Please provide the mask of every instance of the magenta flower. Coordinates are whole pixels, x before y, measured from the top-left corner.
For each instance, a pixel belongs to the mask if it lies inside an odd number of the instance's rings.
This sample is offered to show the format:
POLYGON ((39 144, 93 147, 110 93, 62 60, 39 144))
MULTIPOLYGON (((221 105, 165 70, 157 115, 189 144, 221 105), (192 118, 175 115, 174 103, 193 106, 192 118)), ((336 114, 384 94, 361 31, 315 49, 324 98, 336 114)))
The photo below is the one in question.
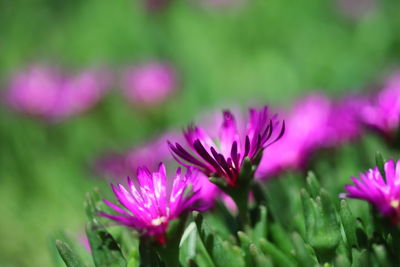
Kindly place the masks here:
POLYGON ((299 101, 290 113, 285 117, 286 121, 286 132, 279 142, 272 144, 264 154, 256 173, 256 178, 267 178, 277 174, 284 170, 297 169, 303 169, 312 151, 321 146, 327 135, 327 122, 330 115, 330 110, 331 104, 329 99, 322 95, 315 94, 307 97, 299 101))
POLYGON ((364 107, 365 103, 364 99, 360 97, 348 97, 343 100, 334 102, 324 95, 320 94, 313 94, 302 99, 296 103, 294 107, 286 116, 286 132, 280 141, 270 146, 268 150, 263 156, 256 174, 257 178, 268 178, 276 175, 286 170, 301 170, 306 168, 309 159, 314 151, 323 148, 330 148, 358 138, 361 134, 362 127, 360 119, 360 110, 364 107))
POLYGON ((103 72, 88 70, 74 76, 67 76, 62 74, 56 69, 46 66, 34 66, 24 72, 22 72, 12 78, 5 98, 9 106, 20 112, 43 118, 52 121, 57 120, 84 112, 98 102, 107 88, 109 80, 103 72))
POLYGON ((127 70, 124 74, 122 80, 122 89, 124 93, 132 103, 142 106, 147 106, 158 105, 167 99, 177 88, 177 80, 176 73, 170 65, 160 62, 152 62, 137 66, 127 70))
POLYGON ((397 73, 389 77, 383 90, 376 95, 371 98, 370 103, 368 103, 362 111, 362 115, 363 121, 366 125, 379 132, 386 137, 390 139, 394 138, 395 131, 399 128, 400 114, 400 73, 397 73))
POLYGON ((250 109, 250 116, 247 127, 244 131, 237 130, 237 124, 234 116, 228 111, 223 112, 223 121, 218 136, 209 136, 200 126, 191 126, 184 133, 185 138, 189 146, 189 152, 178 143, 173 144, 169 142, 169 145, 175 158, 184 166, 194 166, 200 169, 208 176, 218 177, 223 178, 227 185, 231 187, 235 186, 238 178, 245 158, 249 157, 253 164, 258 158, 266 147, 272 144, 282 137, 285 128, 284 123, 279 121, 275 115, 271 117, 266 106, 259 111, 254 109, 250 109), (281 128, 279 132, 274 130, 279 127, 281 128))
POLYGON ((327 122, 327 131, 325 144, 324 146, 332 147, 333 146, 340 145, 346 142, 355 140, 361 136, 363 126, 361 118, 361 112, 366 104, 366 98, 359 96, 349 96, 339 101, 332 103, 329 116, 327 122))
POLYGON ((352 19, 357 19, 369 13, 376 8, 376 0, 337 0, 337 4, 340 12, 344 15, 352 19))
POLYGON ((120 184, 116 186, 112 185, 112 188, 118 200, 122 207, 105 200, 103 201, 111 208, 118 213, 118 215, 108 214, 103 212, 99 215, 115 221, 119 224, 134 228, 144 235, 152 237, 162 245, 167 241, 165 235, 170 221, 177 218, 186 212, 197 210, 203 211, 209 207, 209 202, 203 198, 205 193, 201 192, 203 184, 200 179, 199 172, 194 169, 188 169, 185 174, 181 173, 181 168, 177 169, 171 190, 167 190, 167 181, 165 165, 161 163, 158 171, 152 173, 146 168, 138 168, 137 172, 138 186, 128 177, 128 190, 120 184))
POLYGON ((153 12, 164 10, 170 3, 170 0, 145 0, 145 6, 148 11, 153 12))
POLYGON ((353 198, 365 200, 376 206, 383 215, 391 218, 394 223, 400 223, 400 159, 396 164, 394 160, 390 160, 385 163, 384 167, 386 182, 383 178, 377 166, 364 173, 359 174, 359 179, 352 177, 353 185, 346 185, 344 189, 348 192, 343 194, 340 197, 353 198))

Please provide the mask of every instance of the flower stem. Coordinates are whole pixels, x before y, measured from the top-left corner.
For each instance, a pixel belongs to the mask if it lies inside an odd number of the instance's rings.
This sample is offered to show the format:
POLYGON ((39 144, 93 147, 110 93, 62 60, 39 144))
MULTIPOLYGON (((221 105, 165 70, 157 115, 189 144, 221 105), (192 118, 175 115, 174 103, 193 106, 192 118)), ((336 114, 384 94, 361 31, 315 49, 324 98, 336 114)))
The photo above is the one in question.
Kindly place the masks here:
POLYGON ((247 189, 241 189, 243 190, 238 190, 233 194, 231 194, 231 196, 236 205, 238 209, 238 216, 241 226, 242 230, 249 232, 250 228, 250 223, 248 206, 249 190, 247 189))
POLYGON ((179 243, 176 247, 174 243, 173 246, 161 247, 158 248, 158 252, 161 259, 165 264, 166 267, 178 267, 180 266, 179 257, 179 243))

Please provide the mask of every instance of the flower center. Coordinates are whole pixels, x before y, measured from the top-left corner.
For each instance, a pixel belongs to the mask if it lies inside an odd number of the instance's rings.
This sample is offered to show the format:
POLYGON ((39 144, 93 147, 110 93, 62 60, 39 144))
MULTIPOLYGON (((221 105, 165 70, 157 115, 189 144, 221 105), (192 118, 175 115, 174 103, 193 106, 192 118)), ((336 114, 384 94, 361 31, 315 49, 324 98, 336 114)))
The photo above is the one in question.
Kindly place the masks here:
POLYGON ((167 220, 167 218, 163 216, 156 218, 151 221, 151 224, 154 226, 158 226, 166 222, 167 220))
POLYGON ((399 208, 400 204, 399 200, 392 200, 390 203, 391 207, 393 207, 395 209, 399 208))

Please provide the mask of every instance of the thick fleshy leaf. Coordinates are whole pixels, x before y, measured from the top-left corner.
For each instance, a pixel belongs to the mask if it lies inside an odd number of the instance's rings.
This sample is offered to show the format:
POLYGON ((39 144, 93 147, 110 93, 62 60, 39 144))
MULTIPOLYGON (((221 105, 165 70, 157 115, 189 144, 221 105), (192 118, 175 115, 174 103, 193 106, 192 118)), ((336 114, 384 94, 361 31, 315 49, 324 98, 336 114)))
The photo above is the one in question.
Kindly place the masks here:
POLYGON ((388 257, 388 254, 386 248, 382 245, 373 244, 372 247, 379 266, 393 266, 393 265, 388 257))
POLYGON ((189 262, 194 260, 196 256, 197 252, 197 246, 196 248, 197 238, 197 231, 196 226, 194 222, 191 222, 186 228, 184 232, 180 241, 179 249, 180 251, 180 259, 183 264, 189 263, 189 262))
POLYGON ((158 266, 162 263, 161 262, 158 256, 154 245, 151 241, 151 240, 145 237, 141 237, 139 243, 140 263, 140 267, 154 266, 158 266))
POLYGON ((296 259, 300 266, 315 266, 318 262, 316 258, 315 253, 312 248, 312 247, 305 243, 303 239, 299 234, 295 232, 295 233, 292 234, 292 240, 294 248, 295 256, 296 259))
POLYGON ((384 166, 384 162, 385 162, 382 155, 378 150, 375 154, 375 158, 376 166, 378 167, 379 171, 382 176, 383 180, 386 181, 386 175, 384 166))
POLYGON ((268 214, 266 206, 262 205, 261 204, 258 208, 258 216, 257 221, 256 221, 252 232, 253 238, 254 240, 258 240, 261 238, 266 238, 268 233, 268 214))
POLYGON ((341 220, 346 237, 347 243, 350 248, 354 246, 357 246, 356 227, 356 220, 347 204, 346 200, 342 200, 341 199, 339 212, 341 220))
POLYGON ((272 259, 274 263, 274 266, 288 267, 292 267, 296 266, 296 263, 292 256, 283 252, 271 243, 265 239, 261 239, 259 242, 261 251, 265 252, 264 253, 264 254, 269 255, 272 259))
POLYGON ((345 255, 341 254, 339 255, 337 255, 334 261, 334 266, 346 267, 350 267, 351 265, 350 261, 349 260, 345 255))
POLYGON ((67 267, 83 267, 85 266, 80 259, 77 254, 74 253, 68 244, 60 240, 56 240, 56 246, 59 253, 65 263, 67 267))
POLYGON ((249 249, 251 256, 253 259, 254 265, 251 266, 262 267, 272 267, 274 266, 272 261, 269 257, 262 253, 262 252, 256 245, 252 244, 251 244, 249 249))
POLYGON ((85 207, 86 214, 89 219, 92 219, 97 217, 98 210, 97 208, 97 204, 100 200, 100 197, 98 189, 95 188, 92 193, 88 193, 86 194, 85 207))
POLYGON ((310 197, 308 193, 304 190, 302 190, 302 199, 305 223, 306 227, 306 240, 315 250, 321 262, 320 263, 330 262, 335 256, 335 251, 341 239, 340 227, 337 221, 337 215, 333 204, 327 192, 323 189, 321 189, 318 196, 314 199, 310 197))
POLYGON ((251 240, 249 236, 245 233, 241 231, 240 231, 236 234, 238 234, 240 245, 245 254, 244 259, 247 267, 248 266, 254 266, 255 264, 254 260, 250 253, 250 246, 253 245, 254 245, 251 240))
POLYGON ((92 251, 93 258, 94 262, 97 267, 105 266, 116 267, 122 266, 126 266, 126 262, 124 257, 119 246, 115 240, 110 233, 108 233, 104 226, 99 223, 96 219, 94 219, 87 223, 86 232, 92 251))
POLYGON ((307 175, 306 182, 306 188, 310 195, 314 198, 319 194, 321 188, 319 182, 316 177, 314 173, 311 171, 309 171, 307 175))
POLYGON ((281 225, 276 223, 272 223, 270 226, 270 234, 273 242, 279 249, 288 254, 293 250, 293 247, 291 241, 290 243, 290 238, 286 231, 281 225))
POLYGON ((202 215, 198 213, 193 213, 195 221, 200 238, 203 243, 205 248, 216 267, 222 267, 231 266, 238 267, 245 266, 244 260, 240 257, 236 257, 235 253, 225 244, 222 240, 209 226, 205 221, 202 215))
POLYGON ((356 249, 352 249, 352 267, 360 267, 369 266, 368 252, 364 249, 360 251, 356 249))

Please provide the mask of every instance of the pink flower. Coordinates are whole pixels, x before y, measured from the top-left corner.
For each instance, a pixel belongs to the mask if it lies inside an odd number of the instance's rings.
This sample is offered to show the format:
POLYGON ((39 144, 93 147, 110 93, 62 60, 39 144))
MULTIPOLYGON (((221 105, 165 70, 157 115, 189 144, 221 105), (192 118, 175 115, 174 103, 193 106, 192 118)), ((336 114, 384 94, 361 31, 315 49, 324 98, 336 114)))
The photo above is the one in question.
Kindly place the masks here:
POLYGON ((46 66, 34 66, 29 69, 14 76, 6 93, 6 100, 9 105, 17 111, 40 117, 51 121, 58 120, 78 114, 87 110, 99 101, 107 88, 110 79, 101 71, 88 70, 74 76, 67 76, 62 74, 56 69, 46 66))
POLYGON ((135 185, 133 181, 128 177, 128 190, 120 184, 116 186, 112 185, 112 188, 118 200, 122 207, 105 200, 103 201, 119 215, 104 213, 99 215, 115 221, 119 224, 134 228, 144 235, 154 237, 159 243, 163 244, 167 242, 165 234, 170 221, 179 217, 184 213, 195 210, 205 210, 209 208, 209 202, 207 198, 203 198, 207 195, 203 190, 201 177, 196 169, 188 169, 185 174, 181 173, 181 168, 177 169, 171 190, 167 190, 167 176, 164 164, 160 164, 158 171, 152 173, 146 168, 138 168, 137 173, 138 185, 135 185))
POLYGON ((218 136, 209 136, 204 129, 198 126, 191 126, 183 133, 189 148, 186 149, 178 143, 173 144, 169 143, 171 149, 178 162, 185 166, 195 166, 204 172, 207 176, 220 177, 231 187, 235 186, 244 160, 247 156, 254 163, 266 147, 270 145, 282 137, 285 128, 283 123, 277 120, 276 116, 271 117, 266 106, 260 110, 250 109, 248 123, 246 129, 242 129, 238 130, 236 121, 234 116, 228 111, 223 112, 223 120, 218 136))
POLYGON ((365 104, 364 98, 353 96, 337 101, 333 101, 324 95, 320 94, 314 94, 304 98, 297 102, 292 110, 286 114, 286 133, 279 142, 272 144, 264 154, 256 174, 257 178, 266 178, 276 175, 285 170, 296 170, 305 168, 310 157, 314 151, 323 148, 330 148, 358 138, 361 134, 362 127, 360 119, 360 112, 365 104))
POLYGON ((360 137, 362 132, 363 127, 361 117, 361 112, 366 104, 366 98, 359 96, 349 96, 344 99, 332 103, 329 117, 327 123, 327 128, 326 141, 325 146, 334 146, 342 144, 346 142, 354 140, 360 137))
POLYGON ((365 200, 376 206, 383 215, 391 218, 394 223, 400 223, 400 161, 395 162, 394 160, 390 160, 385 163, 384 167, 385 177, 386 179, 384 180, 377 166, 364 173, 359 173, 359 179, 352 177, 353 185, 346 185, 344 190, 348 191, 340 196, 342 197, 349 198, 353 198, 365 200))
POLYGON ((155 139, 133 148, 126 152, 120 153, 113 153, 100 157, 95 163, 95 167, 96 171, 107 176, 111 176, 111 178, 118 180, 135 172, 138 167, 143 166, 147 166, 152 169, 156 168, 160 162, 167 162, 173 159, 168 147, 167 140, 172 139, 180 139, 180 134, 173 132, 168 132, 155 139))
POLYGON ((371 97, 370 101, 365 107, 362 111, 362 118, 364 123, 368 126, 372 128, 381 133, 385 136, 389 138, 393 138, 394 132, 398 129, 399 125, 400 115, 400 73, 395 73, 394 75, 390 76, 386 83, 384 89, 377 94, 371 97))
POLYGON ((356 19, 361 17, 368 13, 372 10, 376 8, 376 0, 337 0, 337 4, 339 8, 339 11, 349 18, 356 19))
POLYGON ((263 178, 276 174, 287 169, 302 169, 306 163, 311 151, 321 144, 326 137, 326 127, 328 119, 330 115, 330 110, 331 104, 329 99, 322 95, 315 94, 307 97, 297 103, 291 112, 286 116, 286 130, 285 134, 280 141, 273 144, 264 153, 261 161, 256 173, 256 177, 263 178))
POLYGON ((170 65, 160 62, 152 62, 140 65, 127 70, 124 74, 122 80, 122 88, 124 93, 132 103, 142 106, 151 106, 160 104, 177 89, 177 77, 175 72, 170 65))

